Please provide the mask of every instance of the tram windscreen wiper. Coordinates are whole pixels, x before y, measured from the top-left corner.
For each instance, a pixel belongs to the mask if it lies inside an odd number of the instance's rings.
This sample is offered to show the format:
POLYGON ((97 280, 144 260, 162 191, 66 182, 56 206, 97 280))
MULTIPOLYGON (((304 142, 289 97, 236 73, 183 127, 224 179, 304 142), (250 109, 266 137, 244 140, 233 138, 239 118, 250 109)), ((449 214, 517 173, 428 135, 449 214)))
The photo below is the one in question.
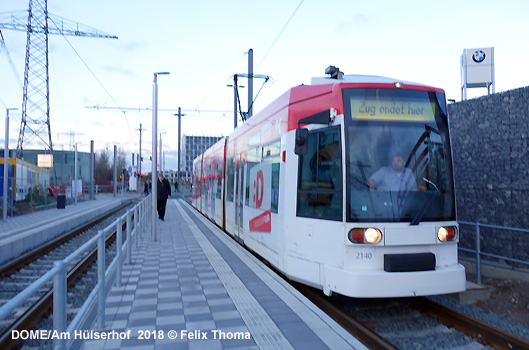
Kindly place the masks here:
POLYGON ((413 218, 410 223, 410 225, 418 225, 421 221, 424 216, 429 209, 433 201, 436 196, 434 194, 430 194, 427 199, 425 203, 421 207, 421 208, 413 218))
POLYGON ((431 202, 432 203, 434 196, 430 196, 424 206, 423 205, 412 220, 411 219, 410 225, 418 225, 430 206, 431 202))

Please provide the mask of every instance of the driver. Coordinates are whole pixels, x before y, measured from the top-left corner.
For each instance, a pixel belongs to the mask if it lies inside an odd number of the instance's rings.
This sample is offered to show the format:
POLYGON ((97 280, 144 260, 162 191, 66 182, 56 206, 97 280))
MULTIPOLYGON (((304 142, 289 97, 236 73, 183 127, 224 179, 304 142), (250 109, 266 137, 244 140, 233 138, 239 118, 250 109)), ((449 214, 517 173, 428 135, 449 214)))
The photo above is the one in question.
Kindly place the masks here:
POLYGON ((412 171, 404 166, 405 164, 403 157, 399 154, 395 154, 392 159, 391 166, 382 167, 373 174, 369 180, 369 186, 371 190, 392 191, 408 191, 417 190, 417 184, 412 171))

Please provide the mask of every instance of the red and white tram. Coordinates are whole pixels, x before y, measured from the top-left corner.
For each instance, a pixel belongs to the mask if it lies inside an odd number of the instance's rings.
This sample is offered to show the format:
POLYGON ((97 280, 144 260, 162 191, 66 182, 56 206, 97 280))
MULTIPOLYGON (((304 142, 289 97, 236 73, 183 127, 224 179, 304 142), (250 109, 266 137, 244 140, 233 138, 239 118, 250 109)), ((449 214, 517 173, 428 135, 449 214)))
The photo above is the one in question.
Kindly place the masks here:
POLYGON ((442 89, 375 76, 344 75, 332 66, 327 69, 335 78, 313 78, 312 84, 293 87, 264 109, 194 160, 193 205, 236 239, 267 260, 291 279, 321 289, 327 296, 334 292, 347 296, 368 298, 412 296, 452 293, 465 290, 465 269, 458 262, 457 244, 458 240, 452 162, 446 100, 442 89))

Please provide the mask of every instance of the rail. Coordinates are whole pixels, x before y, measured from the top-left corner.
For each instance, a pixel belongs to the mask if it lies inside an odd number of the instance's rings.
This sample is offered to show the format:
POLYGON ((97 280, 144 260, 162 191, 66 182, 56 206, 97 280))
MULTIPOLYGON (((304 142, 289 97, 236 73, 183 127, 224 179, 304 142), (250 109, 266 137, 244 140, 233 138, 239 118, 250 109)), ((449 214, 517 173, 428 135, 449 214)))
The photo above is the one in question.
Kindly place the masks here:
POLYGON ((458 249, 465 252, 474 253, 476 257, 476 275, 477 283, 481 285, 481 257, 484 256, 492 258, 500 259, 511 262, 526 265, 529 267, 529 261, 522 260, 500 255, 490 253, 482 252, 481 249, 481 227, 485 227, 489 228, 520 232, 529 233, 529 229, 517 228, 512 227, 502 226, 487 224, 476 222, 458 221, 459 224, 470 225, 475 225, 475 249, 471 249, 460 247, 458 249))
MULTIPOLYGON (((105 286, 111 279, 115 269, 116 275, 116 285, 120 288, 122 275, 123 253, 127 264, 131 264, 131 252, 133 241, 137 249, 138 243, 138 235, 143 235, 147 228, 147 222, 151 217, 148 213, 152 210, 150 196, 148 196, 120 217, 113 223, 101 230, 91 239, 63 260, 56 261, 53 268, 0 308, 0 320, 4 320, 12 314, 16 308, 22 305, 49 281, 53 280, 53 330, 57 334, 74 334, 92 311, 97 299, 97 320, 99 328, 105 328, 105 301, 106 295, 105 286), (67 266, 74 262, 86 251, 92 248, 97 243, 97 272, 98 280, 97 284, 73 320, 67 326, 67 311, 66 307, 67 295, 67 266), (107 232, 116 227, 116 255, 107 268, 105 268, 105 239, 107 232), (122 242, 122 224, 126 219, 126 241, 122 242), (132 230, 132 214, 134 214, 134 227, 132 230)), ((69 339, 54 339, 54 349, 67 349, 69 339)))

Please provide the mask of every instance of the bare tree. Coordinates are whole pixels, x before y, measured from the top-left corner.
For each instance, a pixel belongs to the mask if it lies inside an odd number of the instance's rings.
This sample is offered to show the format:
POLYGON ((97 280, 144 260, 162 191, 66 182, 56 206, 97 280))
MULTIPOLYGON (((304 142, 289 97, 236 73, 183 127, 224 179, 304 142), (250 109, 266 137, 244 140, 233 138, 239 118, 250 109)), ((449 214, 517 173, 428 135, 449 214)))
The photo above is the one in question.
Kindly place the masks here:
POLYGON ((117 152, 117 168, 118 174, 120 173, 122 169, 127 168, 128 168, 127 165, 126 159, 125 152, 123 148, 118 147, 117 152))
POLYGON ((101 150, 99 154, 96 155, 95 164, 95 181, 110 181, 112 178, 112 170, 109 155, 105 150, 101 150))
MULTIPOLYGON (((95 175, 96 181, 113 181, 113 167, 114 165, 113 154, 107 150, 101 150, 99 154, 96 155, 95 168, 96 173, 95 175)), ((117 155, 117 168, 118 178, 121 173, 122 169, 127 168, 125 152, 122 148, 118 148, 117 155)))

